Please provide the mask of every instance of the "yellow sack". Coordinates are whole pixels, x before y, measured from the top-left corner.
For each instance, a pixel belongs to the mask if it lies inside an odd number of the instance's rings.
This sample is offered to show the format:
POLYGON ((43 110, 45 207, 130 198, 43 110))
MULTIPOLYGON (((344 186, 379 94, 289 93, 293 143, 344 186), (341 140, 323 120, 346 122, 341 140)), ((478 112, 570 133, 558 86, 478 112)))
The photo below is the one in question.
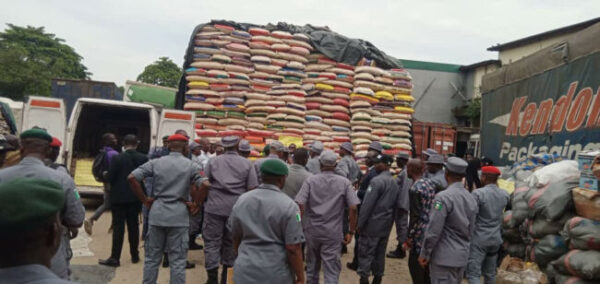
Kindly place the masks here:
POLYGON ((206 82, 200 81, 192 81, 188 83, 188 86, 194 86, 207 87, 210 85, 206 82))
POLYGON ((410 114, 414 113, 414 109, 410 107, 396 106, 394 109, 397 111, 404 113, 410 113, 410 114))
POLYGON ((317 83, 315 86, 315 88, 319 90, 332 91, 334 90, 334 87, 332 85, 320 83, 317 83))
POLYGON ((410 95, 396 95, 395 98, 397 100, 403 101, 412 102, 416 99, 410 95))
POLYGON ((375 93, 375 97, 380 99, 389 100, 393 100, 394 98, 392 94, 390 92, 386 91, 378 91, 375 93))

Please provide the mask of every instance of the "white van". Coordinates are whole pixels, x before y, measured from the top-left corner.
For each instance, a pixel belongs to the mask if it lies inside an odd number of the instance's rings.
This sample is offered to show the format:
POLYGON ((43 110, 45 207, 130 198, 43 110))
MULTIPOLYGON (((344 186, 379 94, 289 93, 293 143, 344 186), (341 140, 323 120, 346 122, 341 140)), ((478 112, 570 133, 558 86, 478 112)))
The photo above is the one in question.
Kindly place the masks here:
MULTIPOLYGON (((44 97, 30 96, 23 107, 22 124, 18 129, 26 130, 37 127, 46 129, 49 134, 57 138, 63 142, 61 153, 65 150, 66 126, 66 113, 65 106, 62 99, 44 97)), ((64 160, 64 155, 59 155, 57 162, 62 164, 64 160)))
POLYGON ((102 99, 86 98, 79 98, 74 107, 68 125, 65 142, 66 146, 65 150, 66 164, 82 196, 102 195, 102 184, 97 182, 93 177, 91 168, 95 157, 103 146, 102 141, 102 135, 109 132, 115 134, 121 143, 122 137, 128 134, 135 134, 140 141, 138 152, 147 153, 153 146, 161 146, 162 140, 156 138, 171 134, 176 130, 182 129, 194 135, 195 113, 176 110, 163 110, 160 116, 153 106, 145 104, 102 99))

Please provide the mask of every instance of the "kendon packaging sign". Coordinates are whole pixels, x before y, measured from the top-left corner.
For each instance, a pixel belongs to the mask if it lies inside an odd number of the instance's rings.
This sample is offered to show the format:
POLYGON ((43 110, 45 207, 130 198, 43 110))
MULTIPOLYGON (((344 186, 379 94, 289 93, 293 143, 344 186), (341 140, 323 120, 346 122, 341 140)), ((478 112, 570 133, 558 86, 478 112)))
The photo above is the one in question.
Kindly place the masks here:
POLYGON ((600 149, 600 53, 594 53, 529 78, 512 83, 486 93, 482 97, 482 154, 493 159, 498 165, 509 165, 536 153, 555 153, 573 160, 580 151, 600 149))

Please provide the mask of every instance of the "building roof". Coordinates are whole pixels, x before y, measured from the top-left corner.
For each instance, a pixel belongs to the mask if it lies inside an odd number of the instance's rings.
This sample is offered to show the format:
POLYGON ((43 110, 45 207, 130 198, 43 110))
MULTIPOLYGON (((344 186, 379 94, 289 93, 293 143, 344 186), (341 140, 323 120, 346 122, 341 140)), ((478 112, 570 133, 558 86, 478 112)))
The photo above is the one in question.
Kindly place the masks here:
POLYGON ((408 69, 412 69, 427 70, 434 71, 447 72, 458 73, 461 65, 453 64, 442 63, 422 61, 411 60, 403 59, 398 59, 404 68, 408 69))
POLYGON ((461 70, 459 71, 467 71, 475 69, 483 66, 494 65, 500 66, 501 65, 501 61, 499 60, 486 60, 480 62, 474 63, 470 65, 461 66, 459 69, 461 70))
POLYGON ((600 17, 556 29, 533 35, 523 38, 502 44, 498 44, 487 49, 489 51, 500 51, 525 45, 529 43, 546 39, 578 31, 586 28, 596 23, 600 22, 600 17))
POLYGON ((76 79, 58 78, 53 78, 52 81, 57 81, 55 82, 61 81, 80 82, 85 82, 97 84, 108 85, 112 85, 116 86, 117 85, 113 82, 102 81, 98 81, 82 79, 76 79))

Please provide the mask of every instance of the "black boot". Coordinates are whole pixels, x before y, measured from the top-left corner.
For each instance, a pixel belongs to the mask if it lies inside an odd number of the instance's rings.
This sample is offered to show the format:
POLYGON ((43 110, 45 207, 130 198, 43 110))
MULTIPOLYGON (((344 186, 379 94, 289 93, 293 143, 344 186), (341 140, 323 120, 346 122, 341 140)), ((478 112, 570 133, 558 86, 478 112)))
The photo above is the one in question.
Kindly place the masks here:
POLYGON ((206 284, 218 284, 218 268, 214 268, 216 269, 207 270, 207 280, 206 284))
POLYGON ((223 265, 222 267, 221 278, 221 284, 227 284, 227 276, 228 268, 230 268, 230 266, 223 265))
POLYGON ((195 241, 195 237, 190 236, 189 243, 189 250, 202 250, 203 248, 203 246, 196 243, 195 241))
POLYGON ((375 284, 381 284, 382 282, 382 276, 376 276, 372 279, 374 280, 370 283, 375 284))
POLYGON ((165 268, 169 267, 170 264, 169 263, 168 256, 165 252, 162 264, 162 267, 165 268))
POLYGON ((360 276, 360 279, 359 284, 369 284, 369 281, 368 276, 360 276))
POLYGON ((398 245, 396 249, 397 250, 391 251, 387 254, 385 255, 389 258, 393 258, 402 259, 406 257, 406 255, 405 251, 402 250, 401 245, 398 245))

